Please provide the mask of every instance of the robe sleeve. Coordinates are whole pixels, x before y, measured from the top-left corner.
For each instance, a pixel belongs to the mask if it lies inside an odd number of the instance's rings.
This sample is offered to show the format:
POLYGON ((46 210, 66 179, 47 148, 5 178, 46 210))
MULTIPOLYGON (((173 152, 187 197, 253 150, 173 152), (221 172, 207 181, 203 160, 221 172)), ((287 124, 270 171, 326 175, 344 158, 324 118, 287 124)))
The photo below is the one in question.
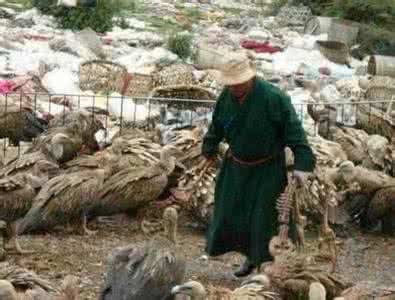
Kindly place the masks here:
POLYGON ((202 154, 206 157, 212 157, 216 155, 218 151, 218 147, 224 136, 224 133, 222 125, 219 120, 218 115, 219 117, 220 103, 223 101, 221 100, 224 96, 223 92, 218 99, 212 116, 212 120, 207 133, 206 134, 203 139, 202 148, 202 154))
POLYGON ((307 140, 302 124, 297 115, 294 107, 289 96, 283 94, 279 94, 276 103, 277 112, 275 113, 284 142, 285 146, 291 148, 295 158, 294 165, 294 169, 307 172, 313 172, 316 164, 316 158, 307 140))

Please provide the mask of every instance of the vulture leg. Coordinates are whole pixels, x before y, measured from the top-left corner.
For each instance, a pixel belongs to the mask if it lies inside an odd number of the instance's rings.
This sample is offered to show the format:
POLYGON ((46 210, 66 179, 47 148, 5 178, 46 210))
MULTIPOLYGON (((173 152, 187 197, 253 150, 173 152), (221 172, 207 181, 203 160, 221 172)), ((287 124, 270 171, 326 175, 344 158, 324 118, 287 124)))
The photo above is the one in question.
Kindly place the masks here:
POLYGON ((328 209, 326 206, 326 210, 324 214, 323 220, 323 224, 321 224, 319 232, 319 240, 318 238, 319 244, 319 250, 321 254, 322 252, 325 245, 328 249, 331 262, 332 263, 331 272, 334 272, 336 268, 337 256, 336 236, 334 232, 329 226, 327 220, 328 209))
POLYGON ((386 116, 386 117, 390 118, 391 116, 393 104, 395 101, 395 96, 393 96, 389 104, 385 114, 386 116))
POLYGON ((388 235, 395 235, 395 216, 392 212, 388 214, 383 218, 382 217, 381 224, 382 228, 382 233, 388 235))
POLYGON ((0 221, 0 236, 1 240, 0 249, 0 261, 4 261, 6 257, 5 245, 6 231, 6 223, 4 221, 0 221))
POLYGON ((87 227, 87 218, 85 214, 84 214, 81 219, 81 226, 82 232, 80 232, 84 235, 89 235, 87 236, 93 235, 97 233, 97 231, 91 230, 90 231, 87 227))
POLYGON ((298 250, 301 254, 304 250, 305 242, 305 233, 304 235, 305 230, 304 229, 307 223, 306 217, 302 215, 299 222, 295 224, 297 233, 297 237, 296 244, 298 250))
POLYGON ((318 248, 319 246, 319 251, 322 255, 322 251, 325 245, 328 248, 329 254, 330 259, 332 264, 331 271, 331 272, 335 272, 337 259, 336 236, 334 232, 330 226, 329 227, 328 218, 328 214, 329 206, 328 199, 325 199, 324 208, 324 212, 322 216, 322 220, 321 224, 319 228, 318 241, 319 241, 318 248))
POLYGON ((30 254, 34 253, 34 251, 28 250, 23 250, 19 244, 19 242, 17 238, 17 228, 16 222, 12 222, 14 223, 8 224, 7 229, 7 235, 8 243, 12 245, 10 249, 15 250, 16 253, 19 254, 30 254))

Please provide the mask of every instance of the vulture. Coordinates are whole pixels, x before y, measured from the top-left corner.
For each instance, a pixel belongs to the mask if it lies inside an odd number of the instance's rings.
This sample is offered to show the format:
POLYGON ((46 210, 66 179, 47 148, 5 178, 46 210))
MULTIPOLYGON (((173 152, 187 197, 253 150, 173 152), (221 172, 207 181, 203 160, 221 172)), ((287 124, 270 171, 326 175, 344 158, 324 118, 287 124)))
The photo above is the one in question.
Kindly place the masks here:
POLYGON ((161 149, 161 146, 143 138, 140 138, 128 140, 123 137, 120 137, 113 140, 112 145, 101 151, 94 154, 96 155, 81 155, 63 164, 65 171, 69 173, 82 170, 92 170, 100 167, 104 158, 109 154, 118 155, 119 160, 118 165, 124 167, 146 167, 151 166, 159 162, 159 158, 161 149))
POLYGON ((370 224, 377 224, 378 221, 381 221, 381 227, 382 233, 387 234, 394 235, 395 233, 395 186, 385 187, 377 191, 374 195, 367 208, 367 219, 370 224))
POLYGON ((321 136, 326 138, 329 136, 330 130, 335 124, 337 115, 336 108, 335 108, 328 104, 324 105, 324 109, 320 110, 316 109, 317 105, 312 104, 314 103, 309 103, 307 106, 307 111, 310 116, 314 121, 317 129, 315 130, 316 134, 318 132, 321 136))
POLYGON ((88 150, 88 152, 98 150, 98 145, 94 134, 100 130, 104 129, 100 121, 97 120, 94 116, 83 111, 79 111, 75 112, 71 112, 54 118, 50 123, 50 129, 45 134, 34 140, 33 145, 26 151, 29 153, 41 150, 51 153, 60 164, 68 161, 75 157, 80 152, 84 150, 88 150))
MULTIPOLYGON (((339 143, 346 154, 349 160, 356 164, 361 164, 362 162, 368 154, 366 145, 363 140, 353 136, 346 131, 339 128, 332 128, 332 137, 334 142, 339 143)), ((368 138, 368 135, 365 136, 368 138)))
POLYGON ((11 142, 14 146, 18 146, 20 141, 25 141, 29 142, 47 129, 48 127, 47 121, 39 118, 35 114, 32 107, 26 104, 21 97, 4 96, 0 95, 0 138, 9 138, 11 142))
POLYGON ((32 207, 20 223, 19 228, 20 232, 28 232, 47 228, 55 225, 70 224, 74 224, 76 228, 84 233, 89 234, 94 233, 87 229, 86 224, 87 216, 91 210, 98 206, 100 201, 99 194, 99 189, 107 178, 111 176, 113 168, 117 162, 116 156, 107 156, 107 163, 101 168, 90 170, 84 170, 77 172, 61 174, 51 179, 43 185, 39 193, 34 199, 32 207))
POLYGON ((395 285, 387 286, 381 285, 376 282, 368 281, 362 281, 351 287, 347 289, 342 292, 341 297, 335 299, 338 300, 354 300, 365 299, 386 300, 390 300, 395 299, 395 285))
POLYGON ((97 142, 95 138, 95 133, 101 130, 105 129, 101 121, 96 117, 94 113, 90 113, 84 110, 79 110, 75 111, 71 111, 61 115, 57 115, 55 118, 50 121, 49 128, 61 128, 63 127, 73 129, 77 135, 81 136, 86 146, 92 149, 96 149, 97 145, 97 142))
POLYGON ((223 288, 219 288, 209 287, 208 292, 201 283, 196 281, 189 281, 181 285, 174 286, 170 292, 174 295, 180 295, 188 297, 191 300, 214 300, 218 299, 225 300, 250 300, 254 299, 258 300, 275 299, 280 299, 278 294, 272 291, 271 290, 270 278, 263 274, 252 276, 252 277, 241 284, 241 286, 233 291, 223 288))
POLYGON ((170 144, 178 148, 182 152, 182 157, 180 157, 180 161, 185 164, 185 166, 189 168, 196 164, 201 156, 201 148, 203 137, 203 128, 196 127, 190 130, 185 129, 185 130, 174 131, 174 138, 169 141, 169 145, 170 144))
POLYGON ((171 288, 176 285, 181 283, 184 277, 186 267, 186 263, 180 256, 176 244, 177 221, 178 215, 174 207, 169 207, 164 210, 163 218, 165 229, 165 236, 159 235, 140 245, 133 244, 118 248, 113 251, 108 258, 108 269, 105 278, 105 283, 100 295, 100 300, 139 299, 145 299, 156 300, 169 299, 171 295, 171 288))
POLYGON ((30 174, 19 174, 14 176, 9 176, 0 179, 0 220, 6 221, 6 227, 2 232, 5 243, 12 241, 16 252, 20 254, 27 253, 27 251, 23 251, 20 246, 17 239, 17 221, 21 218, 28 212, 32 205, 37 189, 40 189, 43 183, 41 179, 30 174))
POLYGON ((74 300, 79 300, 79 287, 78 289, 79 280, 74 276, 69 275, 64 278, 59 290, 53 287, 51 283, 39 277, 36 273, 17 266, 6 263, 2 263, 0 266, 0 299, 5 300, 74 300))
POLYGON ((47 152, 60 164, 64 163, 72 159, 82 150, 84 143, 82 136, 79 133, 72 129, 63 127, 58 128, 51 128, 46 134, 41 136, 35 140, 30 148, 25 153, 32 153, 38 151, 47 152))
POLYGON ((106 161, 107 151, 103 151, 95 153, 95 155, 90 155, 84 154, 79 156, 75 158, 70 161, 66 162, 63 166, 64 169, 63 172, 68 174, 77 172, 86 171, 91 171, 96 170, 101 168, 105 165, 106 161))
POLYGON ((347 155, 339 144, 325 139, 319 136, 314 137, 309 137, 308 140, 317 159, 317 165, 321 166, 325 166, 334 167, 342 162, 347 159, 347 155))
POLYGON ((83 171, 90 171, 102 168, 109 164, 109 158, 116 156, 118 160, 112 167, 115 171, 117 166, 124 165, 125 162, 121 156, 122 152, 121 145, 123 141, 120 139, 116 139, 114 142, 112 147, 109 147, 102 151, 97 152, 93 155, 82 154, 74 159, 63 164, 64 172, 67 173, 71 173, 83 171))
POLYGON ((154 142, 159 142, 159 137, 157 136, 157 132, 153 131, 149 131, 138 129, 140 128, 132 127, 123 127, 117 131, 112 138, 112 140, 121 137, 126 140, 130 140, 138 138, 145 138, 153 141, 154 142))
POLYGON ((381 228, 384 233, 392 234, 394 231, 394 218, 395 212, 394 208, 395 190, 395 178, 394 178, 379 171, 370 170, 360 166, 355 166, 351 161, 344 161, 339 167, 339 171, 338 172, 343 182, 350 184, 357 183, 360 187, 360 191, 355 195, 350 208, 354 219, 359 220, 362 226, 370 229, 376 225, 381 220, 381 228))
POLYGON ((314 282, 310 284, 309 289, 309 295, 308 299, 311 300, 326 300, 326 290, 324 286, 319 282, 314 282))
POLYGON ((380 189, 387 187, 395 186, 395 178, 392 177, 380 171, 370 170, 360 166, 356 166, 350 161, 344 161, 339 165, 338 172, 342 182, 347 184, 358 183, 361 188, 361 192, 372 195, 380 189))
POLYGON ((37 151, 31 153, 25 154, 14 160, 9 162, 8 164, 0 168, 0 178, 2 178, 19 174, 30 173, 36 176, 43 178, 49 178, 55 175, 59 172, 59 166, 49 153, 45 153, 41 151, 37 151))
POLYGON ((137 138, 129 139, 128 136, 123 136, 113 140, 112 144, 109 148, 109 150, 120 155, 121 164, 126 166, 135 167, 151 166, 159 161, 161 149, 162 148, 159 144, 155 143, 148 139, 144 138, 137 138))
POLYGON ((168 184, 168 177, 174 170, 177 163, 175 156, 179 154, 177 149, 170 145, 165 145, 160 152, 160 160, 156 163, 147 167, 124 167, 106 180, 101 188, 98 198, 100 202, 100 209, 92 211, 94 216, 104 216, 124 212, 132 212, 136 209, 143 206, 156 199, 164 192, 168 184))

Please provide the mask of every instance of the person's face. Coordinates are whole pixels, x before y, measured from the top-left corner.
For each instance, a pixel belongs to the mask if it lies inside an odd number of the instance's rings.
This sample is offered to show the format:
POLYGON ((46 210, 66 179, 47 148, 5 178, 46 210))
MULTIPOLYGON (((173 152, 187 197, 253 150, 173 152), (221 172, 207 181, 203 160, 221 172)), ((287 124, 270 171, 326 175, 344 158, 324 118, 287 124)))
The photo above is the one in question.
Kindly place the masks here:
POLYGON ((251 86, 251 80, 248 81, 237 85, 228 86, 232 94, 237 98, 241 98, 247 94, 248 93, 251 86))

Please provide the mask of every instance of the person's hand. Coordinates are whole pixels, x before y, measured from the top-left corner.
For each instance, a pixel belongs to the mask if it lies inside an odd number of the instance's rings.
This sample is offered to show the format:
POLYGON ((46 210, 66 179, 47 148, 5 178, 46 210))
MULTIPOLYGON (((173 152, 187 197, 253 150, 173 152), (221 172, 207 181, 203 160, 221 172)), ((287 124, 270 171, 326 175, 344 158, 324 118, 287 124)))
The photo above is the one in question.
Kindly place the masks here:
POLYGON ((293 172, 293 176, 295 179, 298 186, 299 187, 300 187, 304 186, 307 182, 307 180, 311 173, 297 170, 294 171, 293 172))

